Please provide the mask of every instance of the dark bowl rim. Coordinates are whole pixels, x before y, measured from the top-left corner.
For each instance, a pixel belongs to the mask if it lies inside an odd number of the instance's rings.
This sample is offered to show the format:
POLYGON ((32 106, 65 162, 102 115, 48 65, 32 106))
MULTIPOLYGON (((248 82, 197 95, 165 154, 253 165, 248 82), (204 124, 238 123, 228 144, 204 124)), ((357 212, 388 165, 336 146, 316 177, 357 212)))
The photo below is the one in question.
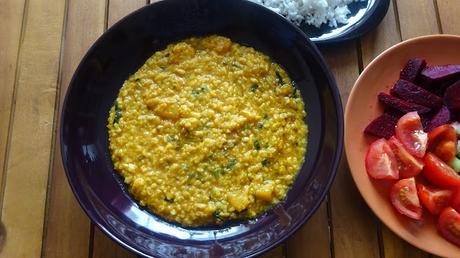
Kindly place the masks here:
MULTIPOLYGON (((307 46, 312 51, 310 53, 324 74, 326 80, 335 105, 335 112, 337 116, 337 139, 335 153, 330 171, 330 176, 323 190, 312 209, 295 225, 285 234, 280 237, 269 245, 258 251, 249 255, 248 257, 254 257, 262 254, 276 247, 299 230, 302 225, 314 214, 322 203, 328 193, 332 183, 335 177, 343 155, 344 147, 344 124, 343 109, 339 91, 334 77, 324 58, 318 48, 299 27, 294 24, 281 15, 256 3, 246 0, 240 0, 246 4, 255 6, 263 12, 268 12, 273 16, 283 20, 286 25, 292 27, 294 31, 304 39, 307 46)), ((154 6, 162 4, 163 0, 150 4, 146 5, 130 13, 122 18, 107 29, 95 40, 82 58, 74 72, 67 88, 62 106, 60 111, 59 134, 61 157, 62 164, 67 178, 67 181, 72 191, 80 206, 93 223, 106 235, 125 249, 139 255, 146 257, 156 257, 152 255, 147 254, 124 242, 109 230, 105 227, 105 223, 99 219, 99 216, 90 211, 91 209, 86 207, 87 205, 80 196, 83 192, 72 183, 68 165, 66 161, 67 155, 63 152, 64 146, 64 121, 66 120, 65 111, 70 93, 75 86, 76 75, 79 73, 83 65, 95 48, 102 40, 105 36, 115 29, 126 20, 149 8, 154 8, 154 6)))

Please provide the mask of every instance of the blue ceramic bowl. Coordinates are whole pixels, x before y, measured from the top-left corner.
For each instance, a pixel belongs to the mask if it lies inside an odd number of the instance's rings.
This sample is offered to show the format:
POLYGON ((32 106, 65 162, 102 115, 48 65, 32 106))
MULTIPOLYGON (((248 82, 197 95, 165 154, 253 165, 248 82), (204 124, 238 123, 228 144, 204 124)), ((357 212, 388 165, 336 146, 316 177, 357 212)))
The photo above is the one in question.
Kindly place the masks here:
POLYGON ((94 223, 111 238, 127 249, 144 256, 151 257, 173 256, 177 257, 256 256, 275 246, 292 234, 314 213, 326 194, 334 177, 342 151, 343 129, 342 109, 338 92, 334 80, 318 50, 300 30, 282 17, 261 6, 242 0, 167 0, 147 6, 129 15, 102 35, 90 49, 79 65, 70 84, 62 111, 61 130, 61 146, 63 163, 71 187, 81 206, 94 223), (163 49, 167 44, 190 37, 210 34, 224 35, 241 44, 253 47, 267 54, 284 67, 298 86, 306 104, 307 122, 309 126, 308 149, 303 166, 286 199, 282 204, 253 220, 203 228, 184 228, 170 223, 144 209, 128 194, 122 181, 113 168, 108 148, 107 119, 108 113, 125 79, 139 68, 155 51, 163 49))

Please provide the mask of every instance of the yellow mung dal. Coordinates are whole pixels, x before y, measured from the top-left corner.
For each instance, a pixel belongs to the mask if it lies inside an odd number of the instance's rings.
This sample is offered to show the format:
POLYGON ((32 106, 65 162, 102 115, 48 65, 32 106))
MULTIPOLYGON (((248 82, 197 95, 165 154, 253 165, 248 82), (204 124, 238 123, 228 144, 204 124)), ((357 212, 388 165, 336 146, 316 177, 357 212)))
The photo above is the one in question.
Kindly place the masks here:
POLYGON ((246 219, 253 218, 284 199, 301 166, 306 148, 307 126, 304 121, 306 115, 302 98, 285 71, 267 56, 249 47, 242 46, 222 36, 209 36, 202 38, 192 38, 170 45, 166 49, 154 53, 139 70, 125 81, 109 114, 108 123, 110 149, 115 169, 123 176, 131 194, 144 206, 168 220, 187 226, 197 226, 222 223, 231 219, 246 219))

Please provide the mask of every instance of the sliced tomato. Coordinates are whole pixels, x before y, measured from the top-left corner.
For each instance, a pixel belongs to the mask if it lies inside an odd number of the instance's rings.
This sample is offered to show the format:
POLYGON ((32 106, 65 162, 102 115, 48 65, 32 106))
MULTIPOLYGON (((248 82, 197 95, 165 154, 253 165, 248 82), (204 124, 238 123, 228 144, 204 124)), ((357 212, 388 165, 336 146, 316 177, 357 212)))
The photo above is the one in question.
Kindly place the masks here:
POLYGON ((459 213, 460 211, 460 188, 458 189, 457 189, 453 195, 452 201, 451 203, 451 207, 458 211, 459 213))
POLYGON ((422 208, 418 197, 416 188, 415 179, 413 177, 400 180, 393 185, 391 189, 390 196, 391 202, 398 212, 412 219, 419 220, 422 215, 422 208))
POLYGON ((419 174, 422 170, 424 165, 422 161, 414 157, 406 150, 402 144, 396 137, 392 136, 388 141, 388 142, 394 153, 398 164, 399 178, 404 178, 413 177, 419 174))
POLYGON ((416 157, 421 158, 425 155, 427 144, 428 138, 427 133, 424 132, 420 117, 417 112, 409 112, 403 116, 399 119, 396 126, 395 131, 396 138, 400 140, 403 145, 408 151, 410 153, 416 157))
POLYGON ((371 144, 368 151, 366 155, 365 162, 366 169, 369 176, 375 179, 398 179, 399 175, 396 158, 391 148, 386 140, 384 138, 377 140, 371 144))
POLYGON ((446 124, 433 129, 428 135, 428 150, 433 153, 442 160, 446 162, 450 161, 455 157, 456 151, 457 136, 454 128, 450 124, 446 124))
POLYGON ((445 124, 435 128, 428 135, 428 143, 431 144, 435 143, 437 141, 456 141, 457 139, 456 133, 454 127, 449 124, 445 124))
POLYGON ((417 184, 418 195, 420 200, 424 207, 426 207, 431 214, 435 215, 439 215, 442 210, 450 205, 454 192, 453 190, 445 189, 439 189, 431 187, 426 186, 422 184, 417 184))
POLYGON ((460 187, 460 176, 450 167, 440 159, 436 156, 430 152, 425 155, 424 160, 425 165, 423 170, 423 174, 428 181, 434 185, 440 187, 447 188, 460 187))
POLYGON ((454 209, 450 207, 448 207, 443 210, 440 215, 438 221, 438 230, 443 237, 449 241, 459 246, 460 246, 460 214, 454 209))

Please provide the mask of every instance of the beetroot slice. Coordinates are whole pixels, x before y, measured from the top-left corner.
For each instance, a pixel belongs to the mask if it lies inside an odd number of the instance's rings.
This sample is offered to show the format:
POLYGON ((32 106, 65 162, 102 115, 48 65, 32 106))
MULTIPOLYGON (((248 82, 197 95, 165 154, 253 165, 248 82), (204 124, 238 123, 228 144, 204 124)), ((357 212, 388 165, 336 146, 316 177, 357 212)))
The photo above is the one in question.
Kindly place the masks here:
POLYGON ((420 114, 424 114, 430 112, 431 109, 427 107, 413 103, 408 102, 400 99, 396 97, 390 95, 383 92, 380 92, 378 96, 379 101, 389 108, 392 108, 397 110, 405 114, 409 112, 416 111, 420 114))
POLYGON ((409 81, 403 80, 398 80, 394 86, 390 91, 392 95, 397 96, 409 102, 410 102, 435 109, 439 109, 442 105, 443 101, 440 97, 416 85, 409 81))
POLYGON ((460 80, 458 81, 447 88, 444 95, 444 101, 449 110, 457 115, 460 114, 460 80))
POLYGON ((406 113, 400 111, 392 108, 387 107, 384 109, 384 113, 386 113, 394 117, 399 118, 406 114, 406 113))
POLYGON ((386 113, 385 113, 375 119, 371 122, 369 124, 365 129, 364 132, 371 135, 381 138, 382 137, 388 139, 395 134, 395 127, 397 123, 398 119, 398 118, 395 117, 386 113))
POLYGON ((420 74, 420 81, 422 86, 430 88, 437 84, 444 82, 448 80, 456 78, 460 78, 460 64, 452 64, 448 65, 434 66, 429 67, 425 67, 420 74))
POLYGON ((435 128, 442 125, 449 123, 451 120, 451 115, 449 110, 446 106, 442 106, 440 110, 435 114, 428 124, 425 129, 425 131, 429 132, 435 128))
POLYGON ((422 124, 423 127, 425 132, 426 132, 428 127, 429 127, 431 119, 430 115, 429 117, 428 115, 430 114, 425 114, 420 116, 422 124))
POLYGON ((433 87, 431 90, 433 93, 439 96, 443 97, 446 89, 450 86, 457 82, 460 78, 453 78, 448 80, 433 86, 433 87))
POLYGON ((401 70, 400 75, 400 79, 403 79, 411 82, 415 82, 416 79, 420 73, 426 66, 426 62, 424 59, 418 58, 412 58, 406 63, 405 67, 401 70))

